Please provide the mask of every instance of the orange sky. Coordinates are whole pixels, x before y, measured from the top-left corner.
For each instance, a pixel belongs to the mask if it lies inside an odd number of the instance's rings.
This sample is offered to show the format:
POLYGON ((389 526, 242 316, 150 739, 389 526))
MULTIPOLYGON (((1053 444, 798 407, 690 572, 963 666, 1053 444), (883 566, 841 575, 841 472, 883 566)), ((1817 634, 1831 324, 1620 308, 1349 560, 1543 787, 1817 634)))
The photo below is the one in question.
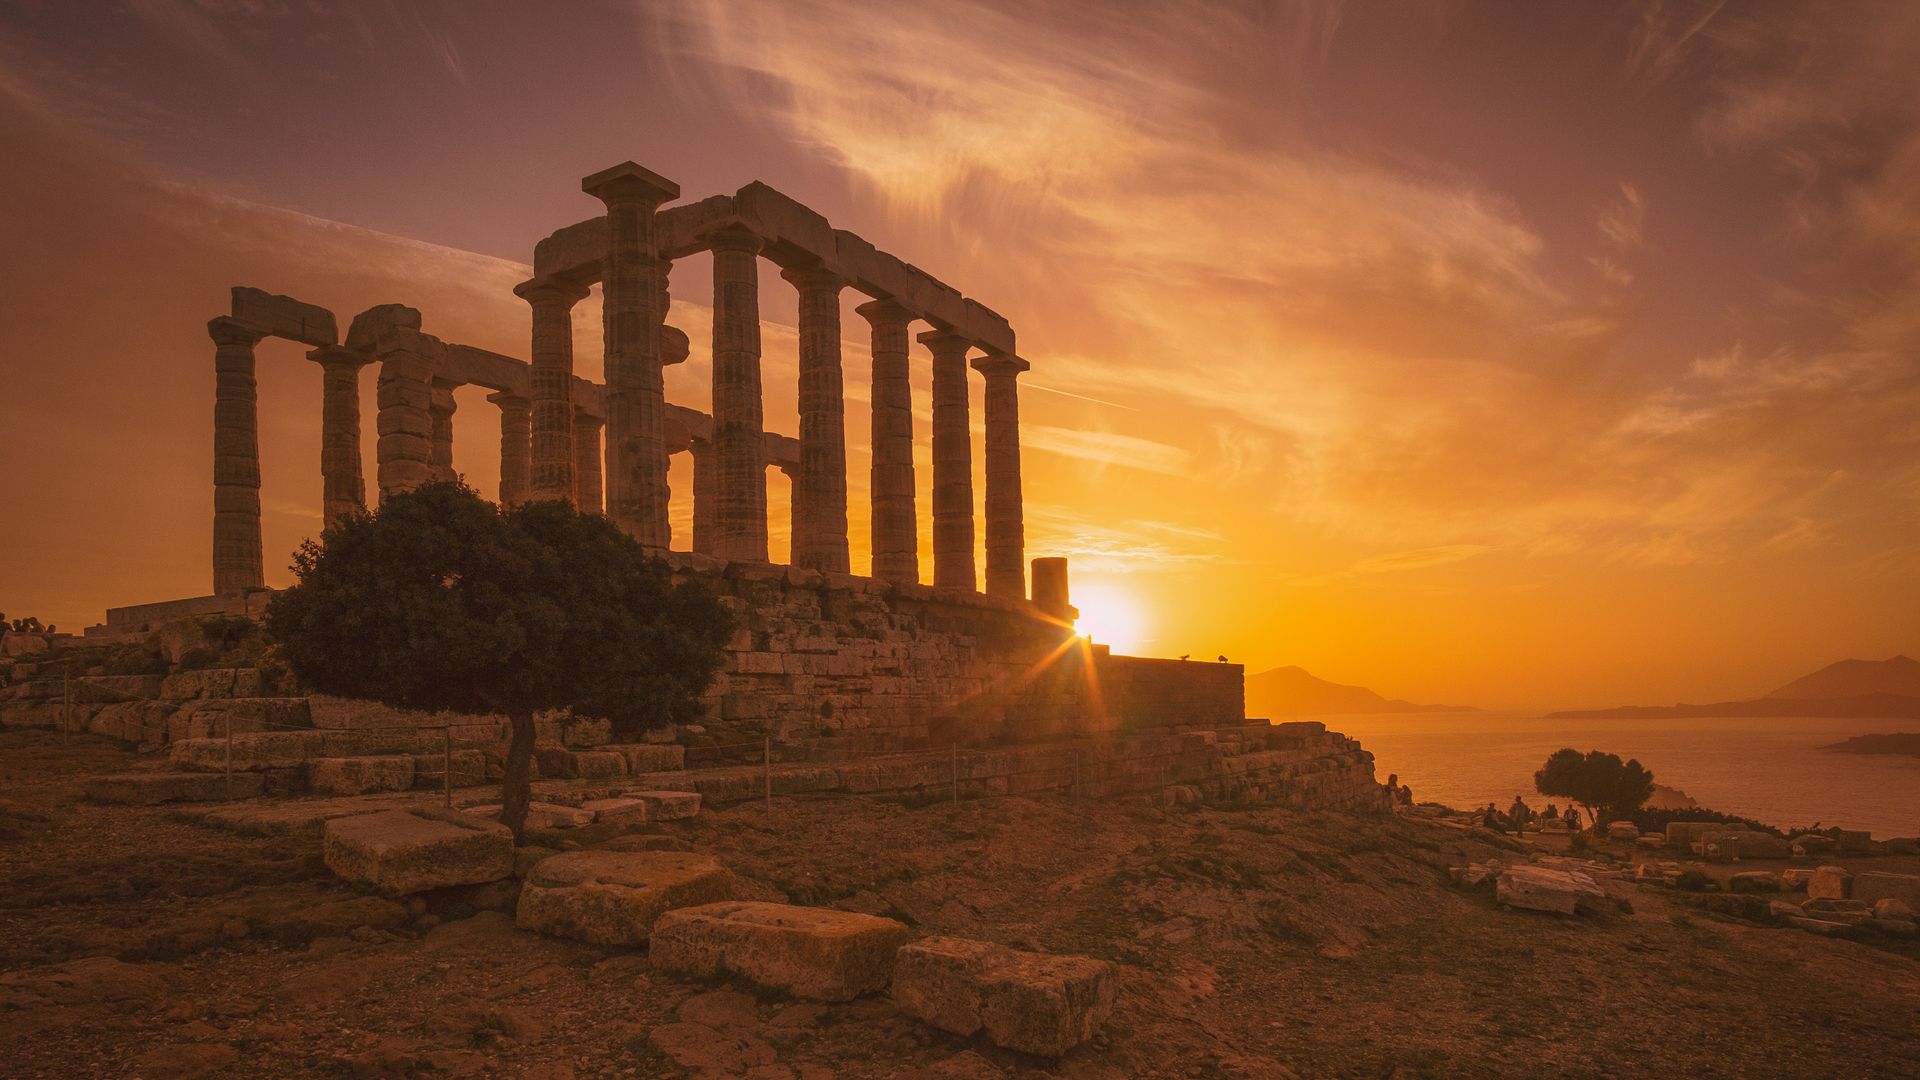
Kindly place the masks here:
MULTIPOLYGON (((114 605, 205 593, 209 577, 212 350, 203 326, 244 283, 352 313, 379 302, 408 302, 440 337, 525 356, 528 309, 510 294, 538 237, 597 211, 578 178, 627 157, 677 180, 691 199, 762 179, 1006 314, 1034 366, 1022 392, 1029 555, 1068 554, 1077 589, 1130 601, 1142 617, 1133 652, 1230 656, 1256 670, 1287 663, 1412 700, 1575 706, 1748 696, 1837 658, 1920 651, 1920 44, 1920 8, 1905 3, 1560 5, 1490 3, 1092 6, 1078 3, 595 4, 511 8, 257 0, 11 5, 0 19, 0 455, 0 609, 79 627, 114 605)), ((318 526, 319 371, 290 343, 260 348, 268 580, 284 582, 284 554, 318 526)), ((770 429, 795 432, 793 293, 768 269, 762 289, 770 429)), ((671 399, 705 407, 707 259, 675 265, 673 321, 693 336, 695 357, 668 378, 671 399)), ((865 346, 849 293, 847 363, 856 568, 865 560, 865 346)), ((482 392, 462 392, 455 464, 482 491, 497 481, 497 427, 482 392)), ((580 371, 598 377, 598 306, 578 309, 580 371)), ((776 552, 784 549, 785 482, 772 473, 776 552)), ((684 537, 688 475, 676 465, 676 519, 684 537)))

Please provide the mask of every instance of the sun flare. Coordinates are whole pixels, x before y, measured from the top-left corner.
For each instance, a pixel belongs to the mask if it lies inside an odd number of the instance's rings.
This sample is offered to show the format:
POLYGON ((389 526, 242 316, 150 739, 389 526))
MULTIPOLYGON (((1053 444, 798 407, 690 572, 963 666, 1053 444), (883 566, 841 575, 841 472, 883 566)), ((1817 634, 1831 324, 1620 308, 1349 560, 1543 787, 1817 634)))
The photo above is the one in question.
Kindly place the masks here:
POLYGON ((1076 631, 1097 643, 1107 645, 1119 653, 1136 653, 1145 642, 1146 624, 1139 607, 1132 597, 1123 591, 1107 585, 1076 585, 1071 599, 1079 612, 1075 625, 1076 631))

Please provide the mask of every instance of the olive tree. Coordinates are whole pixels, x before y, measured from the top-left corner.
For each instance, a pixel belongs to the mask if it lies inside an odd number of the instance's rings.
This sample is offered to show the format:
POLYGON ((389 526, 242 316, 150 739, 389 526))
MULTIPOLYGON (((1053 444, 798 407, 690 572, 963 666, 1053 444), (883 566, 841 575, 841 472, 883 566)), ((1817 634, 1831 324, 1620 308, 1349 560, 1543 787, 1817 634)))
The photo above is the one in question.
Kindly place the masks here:
POLYGON ((731 620, 716 598, 695 583, 674 584, 669 568, 609 522, 551 500, 503 510, 458 483, 437 483, 383 499, 377 511, 341 520, 301 546, 293 558, 297 582, 270 603, 266 623, 294 674, 313 690, 409 708, 502 714, 511 722, 501 819, 520 836, 527 809, 536 712, 557 708, 611 721, 615 731, 630 733, 696 715, 699 696, 719 670, 731 620))
POLYGON ((1598 826, 1604 813, 1609 819, 1629 815, 1640 807, 1653 792, 1654 776, 1635 759, 1623 762, 1619 756, 1595 750, 1583 754, 1571 748, 1565 748, 1552 754, 1535 774, 1535 787, 1541 794, 1572 799, 1586 808, 1589 818, 1598 826))

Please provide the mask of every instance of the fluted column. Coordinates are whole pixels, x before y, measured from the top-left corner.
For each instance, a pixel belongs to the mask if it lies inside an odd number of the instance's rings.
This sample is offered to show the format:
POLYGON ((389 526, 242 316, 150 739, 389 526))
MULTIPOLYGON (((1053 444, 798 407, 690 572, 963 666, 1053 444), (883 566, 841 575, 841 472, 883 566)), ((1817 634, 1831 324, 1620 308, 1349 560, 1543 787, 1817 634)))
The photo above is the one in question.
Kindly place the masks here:
POLYGON ((359 370, 372 359, 364 354, 343 348, 329 347, 314 350, 307 355, 323 368, 321 467, 323 479, 323 520, 329 525, 365 510, 365 490, 361 464, 359 370))
POLYGON ((606 203, 609 245, 603 268, 607 458, 607 517, 650 550, 664 552, 670 541, 668 471, 661 344, 666 265, 658 260, 654 240, 654 212, 661 203, 679 197, 679 186, 629 161, 583 179, 582 190, 606 203))
POLYGON ((576 505, 584 513, 603 514, 603 481, 602 418, 583 412, 576 412, 574 423, 576 505))
POLYGON ((934 585, 976 590, 971 448, 968 409, 967 353, 971 342, 949 331, 933 330, 917 336, 933 353, 932 414, 934 585))
POLYGON ((500 414, 500 479, 498 501, 502 509, 518 506, 528 501, 531 488, 531 402, 525 397, 502 392, 489 395, 487 400, 497 406, 500 414))
POLYGON ((381 365, 377 384, 378 408, 377 479, 382 497, 409 491, 433 479, 430 462, 433 429, 432 412, 432 373, 435 367, 431 340, 416 331, 396 330, 378 347, 381 365))
POLYGON ((712 440, 695 437, 689 443, 693 464, 694 503, 692 533, 692 548, 695 553, 714 556, 717 546, 718 468, 712 440))
POLYGON ((913 583, 918 581, 916 501, 908 328, 913 316, 895 300, 880 299, 861 305, 855 310, 869 321, 872 333, 871 430, 872 459, 870 477, 872 576, 883 580, 913 583))
POLYGON ((973 361, 972 366, 984 375, 986 591, 991 595, 1019 599, 1026 598, 1023 513, 1017 385, 1017 376, 1031 368, 1027 361, 1009 353, 990 353, 973 361))
POLYGON ((216 347, 215 360, 213 538, 212 543, 213 591, 219 595, 264 586, 261 528, 260 478, 254 346, 265 334, 228 316, 211 319, 207 327, 216 347))
POLYGON ((538 278, 517 286, 514 292, 529 303, 533 312, 530 371, 530 456, 528 500, 572 500, 574 493, 572 434, 573 347, 571 313, 573 306, 589 293, 585 288, 552 278, 538 278))
POLYGON ((713 337, 713 438, 718 474, 716 555, 726 560, 768 561, 760 335, 757 291, 759 238, 743 229, 729 228, 710 235, 714 280, 713 337))
POLYGON ((789 269, 781 275, 798 290, 799 375, 798 380, 800 467, 793 484, 792 565, 823 571, 849 573, 844 392, 841 350, 840 295, 845 280, 822 268, 789 269))
POLYGON ((432 385, 430 400, 431 436, 429 462, 433 482, 452 482, 458 478, 453 463, 453 418, 457 405, 454 395, 455 384, 436 380, 432 385))

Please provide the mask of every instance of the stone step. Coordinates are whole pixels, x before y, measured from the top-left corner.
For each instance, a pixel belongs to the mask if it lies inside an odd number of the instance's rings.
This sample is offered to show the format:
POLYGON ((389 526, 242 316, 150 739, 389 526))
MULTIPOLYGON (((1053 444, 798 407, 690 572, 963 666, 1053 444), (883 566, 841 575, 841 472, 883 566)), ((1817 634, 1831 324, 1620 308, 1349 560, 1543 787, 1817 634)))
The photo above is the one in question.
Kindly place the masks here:
POLYGON ((95 802, 132 805, 150 805, 173 802, 217 802, 257 796, 263 794, 266 778, 261 772, 235 773, 230 787, 224 775, 207 772, 134 772, 91 777, 84 784, 85 795, 95 802))

